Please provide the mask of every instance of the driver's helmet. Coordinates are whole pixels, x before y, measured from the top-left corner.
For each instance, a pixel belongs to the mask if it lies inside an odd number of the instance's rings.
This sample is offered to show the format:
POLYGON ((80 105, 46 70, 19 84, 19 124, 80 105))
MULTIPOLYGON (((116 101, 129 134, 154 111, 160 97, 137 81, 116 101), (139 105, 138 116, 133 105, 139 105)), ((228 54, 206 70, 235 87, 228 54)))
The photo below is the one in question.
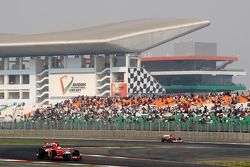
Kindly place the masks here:
POLYGON ((54 144, 53 143, 52 148, 54 148, 58 147, 58 144, 54 144))

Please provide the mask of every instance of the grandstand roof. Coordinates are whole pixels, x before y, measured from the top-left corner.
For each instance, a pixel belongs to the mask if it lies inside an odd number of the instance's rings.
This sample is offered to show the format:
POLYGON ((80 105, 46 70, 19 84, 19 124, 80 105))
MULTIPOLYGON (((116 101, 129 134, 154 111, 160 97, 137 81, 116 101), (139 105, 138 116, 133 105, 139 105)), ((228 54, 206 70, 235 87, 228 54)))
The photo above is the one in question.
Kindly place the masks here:
POLYGON ((44 55, 42 56, 61 55, 80 54, 103 53, 118 53, 141 52, 152 48, 179 37, 197 30, 209 25, 211 23, 207 20, 185 19, 141 19, 139 20, 133 20, 116 23, 107 24, 99 26, 67 31, 37 34, 25 35, 9 35, 2 38, 0 34, 0 56, 37 56, 44 55))
POLYGON ((16 34, 2 33, 0 33, 0 42, 4 40, 7 40, 18 37, 20 35, 16 34))
POLYGON ((144 62, 149 61, 178 61, 183 60, 181 61, 186 60, 199 60, 216 61, 238 61, 238 57, 236 56, 157 56, 153 57, 144 57, 140 60, 144 62))

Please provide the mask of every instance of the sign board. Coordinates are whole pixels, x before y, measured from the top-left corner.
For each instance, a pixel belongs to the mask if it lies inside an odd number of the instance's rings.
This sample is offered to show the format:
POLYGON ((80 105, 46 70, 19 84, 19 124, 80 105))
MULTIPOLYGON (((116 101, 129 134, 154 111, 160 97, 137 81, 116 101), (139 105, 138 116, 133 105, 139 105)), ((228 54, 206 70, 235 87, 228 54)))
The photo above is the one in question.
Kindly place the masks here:
POLYGON ((127 87, 127 83, 111 83, 111 96, 127 96, 127 92, 128 88, 127 87))
POLYGON ((94 74, 51 74, 50 77, 49 86, 50 84, 50 97, 72 97, 81 95, 94 96, 96 95, 96 75, 94 74))

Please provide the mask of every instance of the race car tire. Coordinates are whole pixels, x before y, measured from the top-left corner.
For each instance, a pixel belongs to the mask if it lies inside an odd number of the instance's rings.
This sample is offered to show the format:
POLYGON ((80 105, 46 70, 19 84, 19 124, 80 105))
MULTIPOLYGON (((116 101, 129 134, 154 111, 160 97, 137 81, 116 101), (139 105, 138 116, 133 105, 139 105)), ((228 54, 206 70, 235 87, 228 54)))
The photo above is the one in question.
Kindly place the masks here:
POLYGON ((39 148, 36 154, 37 158, 37 159, 41 159, 45 158, 45 151, 41 148, 39 148))
POLYGON ((64 158, 63 156, 64 160, 71 160, 71 154, 64 154, 64 158))
POLYGON ((80 154, 79 150, 75 150, 72 152, 72 156, 80 156, 80 154))
POLYGON ((51 150, 50 157, 49 156, 50 160, 54 160, 56 155, 56 151, 55 150, 51 150))
POLYGON ((165 139, 163 138, 162 137, 161 142, 165 142, 165 139))
POLYGON ((72 157, 74 157, 73 160, 75 161, 79 161, 81 158, 79 150, 74 150, 72 153, 72 157), (76 157, 78 158, 75 158, 76 157))

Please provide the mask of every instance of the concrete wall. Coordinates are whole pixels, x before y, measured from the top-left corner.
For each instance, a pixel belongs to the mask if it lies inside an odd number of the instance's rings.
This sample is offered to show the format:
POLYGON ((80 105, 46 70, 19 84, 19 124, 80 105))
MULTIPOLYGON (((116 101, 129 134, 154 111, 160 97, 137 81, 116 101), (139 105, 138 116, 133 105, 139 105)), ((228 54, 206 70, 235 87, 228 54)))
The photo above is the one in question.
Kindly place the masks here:
POLYGON ((160 140, 161 136, 165 134, 172 134, 176 136, 176 137, 180 137, 186 141, 199 142, 227 142, 246 143, 250 143, 250 133, 238 133, 224 132, 226 133, 220 132, 177 132, 155 131, 127 131, 125 130, 121 131, 111 130, 113 131, 103 130, 0 130, 0 137, 25 137, 48 138, 85 138, 108 139, 119 139, 142 140, 160 140))

